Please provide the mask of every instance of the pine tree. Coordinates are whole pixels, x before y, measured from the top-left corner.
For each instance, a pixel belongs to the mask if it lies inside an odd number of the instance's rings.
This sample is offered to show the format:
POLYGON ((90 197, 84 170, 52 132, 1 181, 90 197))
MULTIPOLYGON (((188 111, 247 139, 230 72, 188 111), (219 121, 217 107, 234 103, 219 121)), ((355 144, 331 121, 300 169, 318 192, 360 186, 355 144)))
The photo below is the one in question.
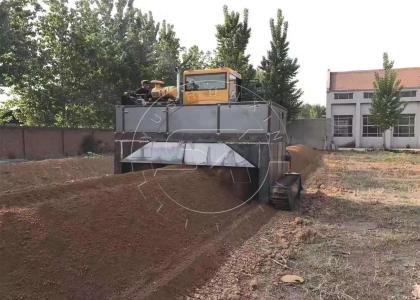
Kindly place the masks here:
POLYGON ((156 45, 156 55, 155 74, 155 78, 164 81, 166 85, 175 85, 176 81, 176 73, 175 69, 180 65, 179 57, 181 48, 179 40, 176 36, 173 25, 169 24, 164 20, 160 29, 159 34, 158 41, 156 45))
POLYGON ((271 49, 267 52, 267 57, 263 57, 260 68, 263 72, 262 77, 262 81, 264 93, 266 99, 277 103, 285 107, 288 112, 288 120, 293 119, 297 116, 302 104, 300 97, 304 92, 296 87, 298 80, 295 78, 298 72, 299 66, 296 58, 290 58, 288 53, 289 49, 289 42, 287 41, 288 23, 284 18, 280 9, 277 11, 277 19, 275 24, 274 19, 270 19, 271 36, 272 34, 271 49))
POLYGON ((248 26, 248 11, 246 8, 243 12, 243 20, 240 22, 240 13, 233 11, 229 13, 228 6, 223 6, 224 19, 224 23, 216 26, 217 34, 216 32, 217 44, 216 55, 213 63, 214 67, 219 67, 222 65, 229 67, 237 71, 242 75, 242 79, 246 81, 249 80, 254 79, 255 71, 251 64, 249 64, 249 59, 250 55, 246 55, 245 53, 249 40, 251 34, 251 30, 248 26))
POLYGON ((383 57, 383 65, 384 73, 382 77, 378 72, 375 73, 374 90, 370 111, 371 115, 370 117, 375 125, 377 125, 382 132, 383 138, 383 147, 386 148, 385 137, 385 131, 396 125, 401 114, 405 107, 405 104, 400 101, 400 93, 402 89, 401 81, 397 79, 397 74, 393 69, 394 62, 390 60, 388 54, 384 52, 383 57))

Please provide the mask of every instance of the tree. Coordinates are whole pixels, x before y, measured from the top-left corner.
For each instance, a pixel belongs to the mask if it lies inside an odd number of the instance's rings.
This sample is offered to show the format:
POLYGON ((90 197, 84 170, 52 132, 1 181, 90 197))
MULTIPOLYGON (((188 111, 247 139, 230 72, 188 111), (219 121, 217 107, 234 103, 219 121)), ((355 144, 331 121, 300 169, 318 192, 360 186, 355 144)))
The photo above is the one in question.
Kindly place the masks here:
POLYGON ((226 4, 223 8, 224 18, 224 23, 216 26, 217 34, 216 32, 217 43, 216 54, 213 63, 213 67, 219 67, 222 65, 229 67, 237 71, 242 75, 242 79, 246 81, 253 79, 255 75, 255 71, 253 67, 249 62, 249 57, 251 56, 245 54, 251 33, 251 30, 248 26, 248 11, 246 8, 243 12, 243 20, 240 22, 240 14, 237 12, 229 12, 228 7, 226 4))
POLYGON ((210 67, 211 65, 211 53, 209 52, 204 53, 202 50, 200 50, 198 46, 195 45, 187 49, 183 49, 183 52, 181 56, 181 65, 182 69, 187 70, 193 70, 206 69, 210 67))
POLYGON ((297 117, 299 119, 310 119, 325 118, 326 114, 326 107, 322 105, 317 104, 315 105, 308 104, 304 104, 301 108, 297 117))
POLYGON ((156 55, 155 74, 155 78, 162 80, 168 85, 175 85, 176 81, 176 73, 175 69, 180 65, 179 57, 181 48, 179 40, 176 36, 173 25, 169 24, 164 20, 160 29, 159 34, 158 41, 156 45, 156 55))
POLYGON ((288 112, 288 119, 295 119, 302 105, 300 98, 304 91, 296 87, 299 80, 295 79, 298 72, 299 66, 296 58, 290 58, 288 53, 289 49, 289 42, 287 41, 288 23, 285 21, 280 8, 277 12, 277 19, 275 24, 274 19, 270 19, 270 24, 272 39, 271 43, 271 48, 267 53, 267 57, 263 57, 260 68, 263 72, 262 77, 262 81, 265 98, 269 100, 277 103, 285 107, 288 112))
MULTIPOLYGON (((114 105, 118 103, 123 92, 138 85, 141 79, 152 78, 155 74, 155 65, 159 61, 156 47, 159 24, 155 22, 151 13, 144 14, 138 9, 133 7, 133 0, 98 0, 94 2, 89 0, 76 0, 74 9, 70 7, 66 0, 47 0, 44 12, 35 0, 6 0, 0 3, 0 72, 0 82, 10 87, 16 98, 13 103, 19 113, 18 117, 28 125, 71 127, 99 127, 108 128, 113 125, 114 115, 114 105)), ((174 36, 174 31, 169 35, 174 36)))
POLYGON ((37 19, 38 15, 42 10, 41 6, 34 0, 4 0, 0 2, 0 86, 9 86, 17 80, 28 73, 33 61, 36 57, 37 50, 36 33, 33 26, 37 19))
POLYGON ((385 131, 395 126, 399 119, 400 115, 405 108, 405 104, 400 101, 400 93, 402 89, 401 81, 397 79, 397 74, 393 69, 394 62, 390 60, 388 54, 384 52, 383 57, 383 76, 380 75, 379 72, 375 72, 374 91, 370 111, 371 116, 370 117, 375 125, 382 131, 384 149, 386 148, 385 137, 385 131))

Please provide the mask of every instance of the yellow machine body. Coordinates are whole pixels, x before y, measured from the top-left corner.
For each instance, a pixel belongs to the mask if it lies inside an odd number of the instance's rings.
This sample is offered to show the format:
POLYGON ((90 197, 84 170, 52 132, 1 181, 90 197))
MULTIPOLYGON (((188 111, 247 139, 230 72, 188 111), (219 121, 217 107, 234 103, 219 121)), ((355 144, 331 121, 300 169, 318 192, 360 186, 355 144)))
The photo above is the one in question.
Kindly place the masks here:
POLYGON ((177 95, 177 88, 174 86, 168 86, 164 87, 164 82, 162 81, 156 80, 152 80, 150 83, 155 85, 151 91, 151 95, 154 100, 169 100, 167 99, 175 100, 178 98, 177 95))
POLYGON ((185 71, 183 77, 183 105, 204 104, 213 104, 235 102, 239 93, 239 86, 241 78, 240 74, 230 68, 224 67, 224 68, 200 70, 185 71))

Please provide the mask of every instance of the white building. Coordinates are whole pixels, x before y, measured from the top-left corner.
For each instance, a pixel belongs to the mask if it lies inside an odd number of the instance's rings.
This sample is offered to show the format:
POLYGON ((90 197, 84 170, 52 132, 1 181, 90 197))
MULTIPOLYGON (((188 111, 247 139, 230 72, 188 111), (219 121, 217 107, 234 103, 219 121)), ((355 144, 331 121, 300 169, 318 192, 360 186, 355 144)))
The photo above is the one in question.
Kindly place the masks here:
MULTIPOLYGON (((331 135, 334 142, 338 147, 371 147, 378 148, 382 147, 383 142, 382 135, 378 128, 371 123, 369 119, 371 100, 373 93, 374 72, 378 72, 381 74, 384 70, 364 70, 362 71, 336 72, 328 72, 326 116, 331 119, 331 135)), ((401 69, 395 69, 404 88, 401 93, 401 101, 408 103, 400 117, 399 124, 392 129, 385 132, 385 139, 387 147, 392 148, 420 148, 420 68, 405 68, 401 69)))

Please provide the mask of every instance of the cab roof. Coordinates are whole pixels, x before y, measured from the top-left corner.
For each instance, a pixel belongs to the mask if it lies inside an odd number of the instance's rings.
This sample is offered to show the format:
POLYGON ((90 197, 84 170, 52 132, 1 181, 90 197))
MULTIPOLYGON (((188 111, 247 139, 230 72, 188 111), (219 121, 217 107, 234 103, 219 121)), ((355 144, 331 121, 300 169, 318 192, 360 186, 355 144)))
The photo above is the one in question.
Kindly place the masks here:
POLYGON ((237 72, 227 67, 222 67, 224 68, 206 69, 200 70, 196 70, 184 71, 184 76, 189 75, 197 75, 210 74, 225 73, 229 73, 240 79, 241 79, 241 75, 237 72))

